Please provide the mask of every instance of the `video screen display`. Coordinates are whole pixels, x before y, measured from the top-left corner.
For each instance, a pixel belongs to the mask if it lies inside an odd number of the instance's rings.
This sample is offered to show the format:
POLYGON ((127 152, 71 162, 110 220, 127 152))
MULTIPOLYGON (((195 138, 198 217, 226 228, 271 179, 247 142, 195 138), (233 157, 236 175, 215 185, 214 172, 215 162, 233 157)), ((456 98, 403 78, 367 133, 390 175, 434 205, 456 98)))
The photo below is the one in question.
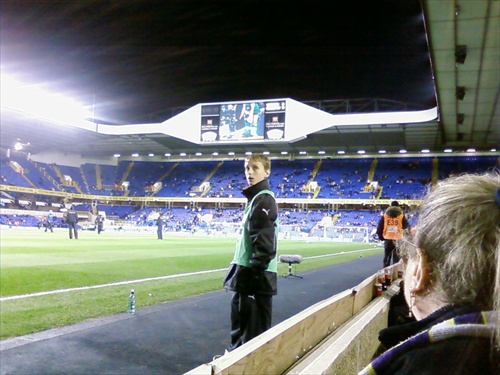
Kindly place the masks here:
POLYGON ((239 103, 228 103, 209 105, 203 105, 201 112, 201 142, 235 142, 255 140, 280 140, 284 139, 285 131, 285 123, 286 101, 283 100, 265 102, 263 101, 258 101, 239 103))

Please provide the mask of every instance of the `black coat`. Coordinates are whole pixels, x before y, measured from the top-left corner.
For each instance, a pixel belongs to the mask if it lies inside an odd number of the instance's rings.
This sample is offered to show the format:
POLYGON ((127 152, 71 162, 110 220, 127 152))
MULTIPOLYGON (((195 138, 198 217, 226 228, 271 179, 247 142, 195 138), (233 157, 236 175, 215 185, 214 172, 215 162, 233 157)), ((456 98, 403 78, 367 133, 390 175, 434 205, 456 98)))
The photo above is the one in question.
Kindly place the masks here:
MULTIPOLYGON (((248 230, 254 250, 250 261, 252 268, 235 264, 231 264, 223 283, 225 289, 251 295, 256 294, 277 295, 277 273, 265 271, 269 263, 276 255, 277 247, 275 222, 277 218, 278 214, 275 198, 268 194, 262 194, 254 199, 252 210, 249 214, 248 223, 248 230)), ((249 203, 261 190, 269 190, 269 183, 267 179, 255 185, 246 188, 243 192, 249 203)))
MULTIPOLYGON (((470 337, 466 335, 432 343, 425 345, 416 346, 411 350, 394 355, 389 365, 381 374, 421 374, 425 375, 436 374, 464 374, 476 375, 499 374, 499 360, 500 352, 491 350, 491 337, 470 337)), ((384 348, 390 349, 406 339, 426 330, 443 321, 479 311, 470 305, 448 305, 436 311, 427 317, 421 320, 405 324, 393 326, 380 331, 379 338, 384 348)))
POLYGON ((66 221, 69 224, 74 224, 78 222, 78 216, 76 210, 72 209, 67 210, 66 221))

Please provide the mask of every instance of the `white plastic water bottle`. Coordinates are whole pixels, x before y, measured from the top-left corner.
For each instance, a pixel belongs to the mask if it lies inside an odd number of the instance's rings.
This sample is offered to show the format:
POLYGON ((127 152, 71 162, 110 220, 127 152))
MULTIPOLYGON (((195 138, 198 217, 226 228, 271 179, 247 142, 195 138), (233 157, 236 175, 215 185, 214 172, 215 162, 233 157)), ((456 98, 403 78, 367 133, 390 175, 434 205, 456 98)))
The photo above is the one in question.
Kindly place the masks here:
POLYGON ((128 312, 132 314, 135 314, 135 307, 136 309, 135 302, 135 293, 134 289, 131 289, 128 302, 128 312))

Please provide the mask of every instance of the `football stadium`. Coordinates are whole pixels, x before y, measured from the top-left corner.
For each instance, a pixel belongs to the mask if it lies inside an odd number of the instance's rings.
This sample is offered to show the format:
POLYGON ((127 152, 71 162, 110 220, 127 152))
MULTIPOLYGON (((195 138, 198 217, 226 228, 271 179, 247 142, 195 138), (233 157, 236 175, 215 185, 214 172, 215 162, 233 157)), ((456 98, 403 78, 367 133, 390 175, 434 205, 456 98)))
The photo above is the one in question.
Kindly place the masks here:
POLYGON ((403 261, 385 265, 384 242, 377 231, 386 210, 397 203, 411 228, 415 229, 422 200, 441 180, 465 174, 500 174, 499 106, 500 84, 500 1, 489 0, 370 1, 339 2, 335 15, 321 16, 327 3, 301 4, 305 9, 284 9, 281 2, 204 5, 176 2, 163 7, 153 2, 94 4, 31 3, 7 2, 2 16, 0 239, 0 374, 310 374, 317 373, 356 374, 369 364, 378 347, 378 331, 388 326, 395 297, 402 292, 403 261), (273 298, 272 327, 229 353, 231 296, 222 284, 245 228, 247 207, 245 169, 251 155, 265 155, 272 165, 266 177, 278 208, 276 229, 278 294, 273 298), (378 271, 384 269, 389 281, 382 294, 376 289, 378 271), (293 69, 302 58, 308 67, 293 69))

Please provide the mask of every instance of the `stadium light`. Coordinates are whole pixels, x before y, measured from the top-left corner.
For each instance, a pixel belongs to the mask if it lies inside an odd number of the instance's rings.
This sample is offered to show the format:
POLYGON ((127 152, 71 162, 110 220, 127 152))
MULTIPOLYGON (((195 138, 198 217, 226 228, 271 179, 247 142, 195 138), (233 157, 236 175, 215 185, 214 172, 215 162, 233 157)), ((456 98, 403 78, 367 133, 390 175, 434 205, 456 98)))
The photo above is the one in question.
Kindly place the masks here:
POLYGON ((228 153, 229 156, 234 156, 235 154, 236 153, 231 151, 229 152, 228 153))
POLYGON ((345 151, 344 150, 340 150, 336 153, 341 154, 345 154, 345 151))
POLYGON ((452 149, 451 149, 447 148, 449 149, 444 149, 444 152, 447 153, 451 153, 452 151, 452 149))
POLYGON ((363 150, 358 150, 357 153, 360 154, 365 154, 365 151, 363 150))
POLYGON ((202 153, 200 152, 196 152, 196 154, 194 155, 198 156, 202 156, 202 153))
POLYGON ((378 153, 381 154, 385 154, 386 152, 386 150, 379 150, 378 153))
POLYGON ((305 151, 299 151, 299 154, 301 155, 305 155, 308 153, 305 151))
POLYGON ((185 157, 187 154, 185 152, 181 152, 179 155, 182 157, 185 157))
POLYGON ((251 151, 247 151, 246 153, 245 151, 245 155, 249 156, 253 154, 252 153, 251 151))
POLYGON ((421 152, 424 153, 428 153, 431 151, 428 149, 422 149, 421 152))
POLYGON ((269 151, 265 151, 264 150, 263 155, 270 155, 270 152, 269 151))
POLYGON ((405 149, 401 149, 400 148, 399 153, 403 154, 407 153, 407 150, 405 149))
POLYGON ((464 86, 457 86, 456 88, 455 95, 457 100, 463 101, 465 96, 466 90, 464 86))
POLYGON ((149 153, 149 157, 153 157, 156 155, 153 153, 149 153))
POLYGON ((217 156, 220 154, 218 152, 214 152, 213 151, 212 156, 217 156))
POLYGON ((116 158, 122 157, 121 156, 121 154, 117 153, 112 156, 116 158))
POLYGON ((50 93, 37 86, 24 84, 7 75, 2 72, 1 77, 2 83, 0 96, 2 99, 1 106, 39 117, 48 119, 62 124, 71 125, 81 124, 82 122, 88 123, 87 118, 92 118, 93 116, 90 110, 80 103, 71 98, 61 94, 50 93))
POLYGON ((138 157, 140 155, 138 153, 134 153, 130 156, 134 157, 138 157))
POLYGON ((319 155, 324 155, 325 153, 325 151, 323 150, 321 150, 319 151, 318 152, 319 155))
POLYGON ((288 151, 281 151, 281 155, 287 155, 288 153, 288 151))
POLYGON ((464 64, 467 56, 467 45, 456 45, 455 50, 455 60, 456 64, 464 64))
POLYGON ((476 152, 476 149, 472 148, 470 148, 466 150, 466 152, 471 153, 476 152))
POLYGON ((169 153, 165 153, 164 155, 165 157, 169 157, 172 155, 169 153))

